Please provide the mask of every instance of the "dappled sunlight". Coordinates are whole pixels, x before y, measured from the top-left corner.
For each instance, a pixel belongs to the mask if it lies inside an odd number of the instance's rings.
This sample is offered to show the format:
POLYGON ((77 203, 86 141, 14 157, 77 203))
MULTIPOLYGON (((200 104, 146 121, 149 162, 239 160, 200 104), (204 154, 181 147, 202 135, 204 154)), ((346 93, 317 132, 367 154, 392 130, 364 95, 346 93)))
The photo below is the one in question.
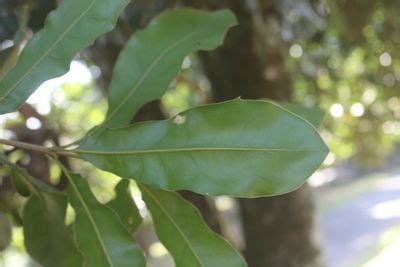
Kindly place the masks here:
POLYGON ((342 117, 344 113, 344 109, 342 105, 339 103, 334 103, 330 108, 330 113, 334 118, 338 118, 342 117))
POLYGON ((93 79, 92 75, 86 64, 81 61, 75 60, 71 62, 71 63, 69 72, 62 76, 45 82, 28 98, 27 102, 30 104, 40 106, 51 101, 52 92, 53 92, 64 84, 67 83, 77 83, 85 85, 90 83, 93 79))
POLYGON ((362 265, 362 267, 398 267, 399 265, 399 259, 400 243, 400 239, 395 242, 395 243, 390 245, 375 257, 367 262, 366 264, 362 265))
MULTIPOLYGON (((400 224, 400 176, 388 173, 386 174, 372 175, 360 178, 355 181, 337 187, 322 186, 316 187, 317 201, 321 215, 321 226, 323 230, 326 257, 330 266, 335 267, 360 266, 362 265, 346 265, 358 259, 362 259, 372 249, 380 244, 382 236, 386 236, 385 231, 389 228, 400 224)), ((381 246, 386 246, 387 241, 381 246)), ((363 262, 371 256, 361 261, 363 262)), ((381 267, 387 267, 382 264, 381 267)))
POLYGON ((361 252, 371 246, 371 244, 374 244, 376 240, 376 236, 373 234, 366 233, 366 234, 359 236, 353 240, 351 241, 350 246, 351 249, 356 252, 361 252))
POLYGON ((11 248, 1 253, 0 266, 29 266, 29 259, 25 253, 21 251, 19 251, 13 248, 11 248))
POLYGON ((400 199, 395 199, 397 200, 393 200, 379 203, 375 205, 371 208, 369 212, 372 218, 381 220, 393 218, 400 217, 400 199))
POLYGON ((38 267, 30 258, 28 254, 27 255, 23 246, 24 240, 23 233, 21 228, 14 228, 12 237, 11 246, 0 254, 0 267, 10 267, 18 267, 38 267))
POLYGON ((34 117, 31 117, 27 119, 25 124, 27 128, 33 130, 37 130, 41 128, 42 126, 42 124, 40 120, 34 117))
MULTIPOLYGON (((328 168, 323 170, 315 172, 308 180, 308 184, 313 187, 318 187, 329 183, 333 181, 337 178, 337 173, 335 169, 331 168, 328 168)), ((328 159, 330 159, 329 154, 327 158, 328 159)))

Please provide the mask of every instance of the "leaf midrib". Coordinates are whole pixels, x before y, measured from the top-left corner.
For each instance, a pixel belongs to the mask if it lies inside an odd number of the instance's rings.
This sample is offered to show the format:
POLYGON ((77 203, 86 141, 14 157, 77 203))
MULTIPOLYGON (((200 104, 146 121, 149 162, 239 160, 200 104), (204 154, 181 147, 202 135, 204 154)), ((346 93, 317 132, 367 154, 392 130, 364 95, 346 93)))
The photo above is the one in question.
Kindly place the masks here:
POLYGON ((84 209, 95 232, 97 238, 104 253, 108 263, 109 263, 111 267, 114 267, 114 265, 104 243, 99 230, 91 213, 90 210, 87 205, 77 186, 70 175, 66 170, 65 173, 72 187, 78 198, 82 204, 83 209, 84 209))
POLYGON ((169 214, 162 204, 158 201, 158 200, 146 187, 142 185, 141 188, 152 198, 155 203, 165 215, 171 222, 178 232, 180 234, 187 244, 190 250, 194 256, 197 260, 200 265, 201 266, 205 266, 202 261, 200 257, 197 254, 195 250, 192 246, 189 240, 185 234, 180 228, 179 226, 175 221, 169 214))
POLYGON ((89 11, 98 0, 93 0, 91 4, 77 17, 71 25, 66 28, 66 29, 59 37, 39 59, 25 72, 25 74, 20 77, 10 88, 4 95, 0 97, 0 102, 4 100, 24 79, 33 71, 33 69, 43 61, 45 57, 47 57, 54 47, 58 45, 60 42, 71 30, 89 11))
POLYGON ((80 154, 96 154, 103 155, 101 154, 108 155, 130 155, 141 154, 164 153, 169 153, 190 152, 199 152, 204 151, 221 152, 273 152, 277 153, 282 152, 282 153, 305 152, 311 152, 320 153, 327 152, 324 150, 318 150, 296 149, 284 149, 262 148, 233 148, 211 147, 194 147, 192 148, 182 148, 160 149, 139 150, 117 151, 107 151, 93 150, 75 149, 70 151, 80 154))

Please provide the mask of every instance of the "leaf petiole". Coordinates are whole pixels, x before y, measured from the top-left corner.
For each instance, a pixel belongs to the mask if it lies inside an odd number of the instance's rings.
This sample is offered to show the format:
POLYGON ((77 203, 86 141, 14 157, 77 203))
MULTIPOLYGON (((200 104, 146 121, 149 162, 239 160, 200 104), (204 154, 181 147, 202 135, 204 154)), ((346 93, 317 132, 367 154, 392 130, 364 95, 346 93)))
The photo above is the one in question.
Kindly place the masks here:
POLYGON ((0 137, 0 144, 14 147, 19 148, 26 150, 29 150, 38 152, 50 155, 66 156, 69 157, 78 158, 80 157, 76 154, 72 152, 61 149, 57 147, 47 147, 39 145, 23 142, 11 140, 1 139, 0 137))

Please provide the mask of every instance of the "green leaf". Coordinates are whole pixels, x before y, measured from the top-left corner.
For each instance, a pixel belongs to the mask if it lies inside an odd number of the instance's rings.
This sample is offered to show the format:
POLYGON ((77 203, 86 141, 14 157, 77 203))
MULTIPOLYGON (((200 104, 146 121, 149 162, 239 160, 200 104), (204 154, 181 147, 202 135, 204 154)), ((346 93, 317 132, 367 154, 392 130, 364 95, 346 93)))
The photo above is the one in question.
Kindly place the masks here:
POLYGON ((20 166, 16 165, 9 161, 9 160, 5 155, 0 153, 0 163, 3 163, 5 167, 9 170, 11 174, 12 182, 17 192, 23 196, 28 197, 32 193, 37 196, 41 196, 42 192, 53 193, 58 192, 53 188, 49 186, 43 182, 33 177, 28 173, 26 169, 20 167, 20 166))
POLYGON ((298 115, 306 120, 311 123, 314 127, 318 128, 321 124, 325 115, 325 114, 324 110, 318 107, 305 107, 300 105, 289 103, 277 103, 280 105, 284 108, 298 115))
POLYGON ((83 266, 83 258, 78 249, 74 241, 72 236, 64 222, 67 203, 67 196, 29 175, 26 170, 9 162, 7 158, 0 153, 0 160, 13 174, 12 178, 17 180, 20 187, 24 187, 23 191, 25 195, 29 195, 28 192, 32 194, 24 207, 23 214, 24 240, 26 249, 31 256, 44 267, 51 267, 56 265, 62 267, 79 266, 83 266))
POLYGON ((81 266, 85 266, 83 258, 78 249, 74 241, 72 236, 64 222, 67 203, 67 196, 63 194, 54 192, 52 193, 42 191, 41 196, 33 195, 28 201, 24 209, 23 216, 24 235, 25 245, 28 252, 34 259, 44 267, 51 267, 58 266, 62 267, 81 266))
POLYGON ((185 189, 204 194, 249 197, 275 195, 285 193, 297 188, 318 168, 328 153, 328 149, 313 126, 298 116, 270 102, 258 100, 236 100, 191 109, 171 119, 162 121, 138 123, 128 127, 105 130, 99 134, 86 137, 78 149, 73 150, 85 159, 101 169, 112 172, 122 177, 128 177, 158 188, 174 190, 185 189))
POLYGON ((221 44, 228 29, 236 23, 234 15, 228 11, 219 11, 211 13, 202 11, 187 9, 179 9, 165 12, 152 21, 146 30, 138 32, 131 38, 119 56, 114 72, 114 76, 110 85, 108 98, 109 102, 109 109, 103 126, 113 128, 127 125, 140 107, 147 102, 161 97, 167 89, 169 84, 179 71, 183 60, 186 55, 197 50, 212 50, 221 44))
POLYGON ((151 212, 157 234, 160 240, 169 251, 174 258, 177 267, 185 267, 189 266, 194 267, 239 267, 247 266, 241 256, 233 249, 231 245, 208 228, 198 211, 190 204, 177 194, 173 192, 156 189, 143 185, 140 186, 144 201, 151 212))
POLYGON ((27 185, 24 179, 24 175, 20 172, 13 169, 11 170, 12 177, 11 181, 15 190, 22 196, 27 197, 29 197, 31 193, 30 188, 29 190, 29 185, 27 185))
POLYGON ((7 157, 3 152, 4 151, 0 151, 0 163, 9 169, 13 169, 11 168, 15 165, 13 164, 9 161, 7 157))
POLYGON ((87 261, 87 267, 118 267, 145 266, 144 258, 141 252, 133 238, 126 228, 122 224, 120 219, 116 213, 106 206, 98 202, 92 193, 85 179, 78 175, 64 170, 70 184, 67 191, 70 202, 76 213, 76 218, 74 224, 74 229, 75 237, 87 261))
POLYGON ((107 206, 115 211, 118 215, 125 226, 131 234, 135 233, 135 232, 143 220, 136 205, 133 200, 129 188, 129 180, 122 179, 115 188, 116 197, 114 199, 107 203, 107 206))
POLYGON ((24 49, 16 65, 6 76, 0 83, 0 114, 11 112, 15 110, 46 80, 60 76, 68 71, 70 62, 77 53, 82 49, 88 46, 100 35, 112 29, 116 22, 118 15, 129 2, 129 0, 69 0, 64 2, 55 11, 50 14, 43 30, 36 34, 24 49))

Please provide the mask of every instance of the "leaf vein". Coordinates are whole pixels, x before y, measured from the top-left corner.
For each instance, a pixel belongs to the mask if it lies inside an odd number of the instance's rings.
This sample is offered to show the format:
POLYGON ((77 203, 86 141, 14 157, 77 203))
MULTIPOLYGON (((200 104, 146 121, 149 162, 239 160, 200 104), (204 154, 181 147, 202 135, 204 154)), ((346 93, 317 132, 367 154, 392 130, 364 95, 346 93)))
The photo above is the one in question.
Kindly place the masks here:
POLYGON ((322 153, 326 151, 322 150, 317 150, 295 149, 284 149, 262 148, 224 148, 218 147, 214 148, 204 147, 195 147, 191 148, 187 148, 165 149, 159 149, 139 150, 117 151, 107 151, 93 150, 75 149, 70 151, 82 154, 95 154, 104 155, 108 154, 115 155, 129 155, 140 154, 163 153, 196 152, 206 151, 225 152, 273 152, 277 153, 282 152, 282 153, 305 152, 311 152, 322 153))
POLYGON ((96 236, 105 255, 107 260, 111 267, 113 267, 114 266, 111 259, 110 255, 109 255, 99 230, 91 213, 90 210, 87 205, 77 186, 70 175, 66 169, 65 173, 78 198, 82 204, 82 206, 89 219, 90 222, 96 234, 96 236))
POLYGON ((201 260, 199 256, 196 252, 189 240, 185 234, 180 228, 179 226, 175 221, 165 209, 164 207, 157 199, 148 189, 143 186, 140 187, 144 190, 145 190, 148 195, 152 198, 155 203, 171 222, 178 232, 186 242, 190 250, 195 257, 198 261, 201 266, 205 266, 201 260))
MULTIPOLYGON (((143 75, 133 87, 129 92, 128 96, 123 99, 118 105, 110 114, 107 118, 103 123, 104 126, 108 121, 112 119, 122 107, 133 95, 146 79, 151 71, 153 70, 166 54, 192 35, 195 32, 191 32, 172 44, 168 47, 154 60, 146 70, 143 75)), ((98 128, 99 129, 102 127, 98 128)))

